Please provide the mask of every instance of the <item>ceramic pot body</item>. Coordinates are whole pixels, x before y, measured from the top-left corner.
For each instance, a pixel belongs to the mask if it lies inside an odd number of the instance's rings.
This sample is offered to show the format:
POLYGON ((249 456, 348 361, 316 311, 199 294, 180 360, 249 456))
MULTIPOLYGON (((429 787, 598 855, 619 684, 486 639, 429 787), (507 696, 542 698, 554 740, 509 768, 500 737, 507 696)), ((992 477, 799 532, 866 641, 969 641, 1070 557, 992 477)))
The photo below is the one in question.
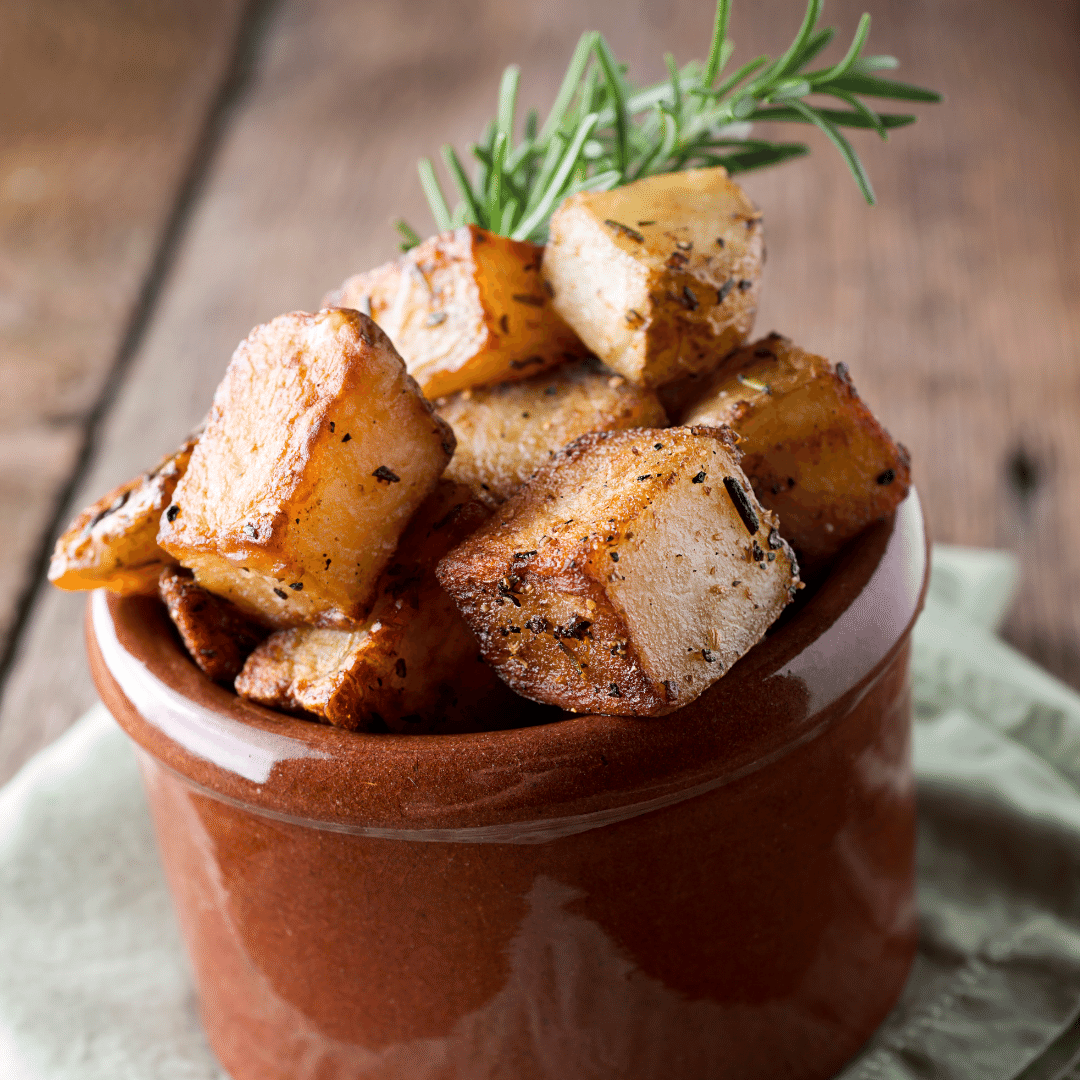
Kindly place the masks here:
POLYGON ((915 822, 910 760, 909 636, 929 570, 921 514, 914 493, 891 521, 865 535, 815 596, 692 705, 661 719, 577 717, 537 727, 459 736, 356 735, 261 709, 207 682, 183 654, 156 602, 95 596, 89 618, 90 655, 102 698, 137 744, 164 864, 194 967, 209 1041, 234 1080, 542 1080, 826 1079, 854 1054, 892 1006, 906 978, 917 940, 913 891, 915 822))

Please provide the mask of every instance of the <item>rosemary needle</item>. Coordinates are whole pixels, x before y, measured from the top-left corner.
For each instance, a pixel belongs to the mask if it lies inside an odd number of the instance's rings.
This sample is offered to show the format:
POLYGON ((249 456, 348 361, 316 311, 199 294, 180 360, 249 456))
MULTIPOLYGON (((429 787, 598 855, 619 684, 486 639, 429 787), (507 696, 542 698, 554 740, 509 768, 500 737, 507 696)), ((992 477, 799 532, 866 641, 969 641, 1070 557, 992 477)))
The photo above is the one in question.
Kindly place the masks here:
MULTIPOLYGON (((477 166, 471 180, 453 147, 443 146, 444 163, 460 199, 451 212, 430 159, 419 162, 420 181, 439 231, 470 222, 516 239, 544 242, 551 213, 565 197, 578 191, 606 190, 639 178, 691 168, 723 165, 733 174, 774 165, 805 155, 810 149, 802 142, 775 142, 751 136, 754 124, 778 121, 804 123, 818 128, 841 154, 868 204, 875 202, 870 179, 842 128, 872 130, 885 140, 890 130, 913 123, 914 115, 878 112, 861 99, 878 98, 924 103, 942 100, 936 92, 885 78, 878 73, 897 67, 895 57, 864 54, 871 18, 864 13, 846 54, 837 63, 810 71, 810 65, 835 37, 835 29, 817 27, 824 0, 810 0, 795 39, 778 59, 759 56, 722 79, 735 48, 727 36, 731 0, 718 0, 707 59, 679 66, 667 55, 668 78, 650 87, 634 88, 602 35, 590 30, 579 40, 553 106, 541 126, 534 112, 526 119, 520 141, 515 142, 515 112, 520 71, 515 64, 507 68, 501 80, 496 118, 487 125, 480 142, 469 148, 477 166), (806 98, 828 96, 847 108, 826 108, 806 98)), ((404 249, 419 243, 418 233, 399 220, 404 249)))

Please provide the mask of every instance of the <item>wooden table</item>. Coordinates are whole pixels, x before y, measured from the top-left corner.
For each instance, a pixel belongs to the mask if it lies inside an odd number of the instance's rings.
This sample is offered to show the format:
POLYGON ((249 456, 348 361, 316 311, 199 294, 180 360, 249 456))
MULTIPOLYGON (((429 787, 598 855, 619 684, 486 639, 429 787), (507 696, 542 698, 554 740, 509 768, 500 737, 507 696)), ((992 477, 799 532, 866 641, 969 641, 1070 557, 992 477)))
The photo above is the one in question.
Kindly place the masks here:
MULTIPOLYGON (((288 309, 311 308, 329 286, 394 254, 393 215, 430 227, 414 172, 414 159, 448 139, 462 145, 492 113, 498 74, 511 60, 522 63, 526 103, 549 101, 579 32, 600 27, 641 79, 661 77, 664 49, 681 60, 705 54, 711 14, 709 0, 281 0, 275 4, 222 0, 167 4, 143 0, 16 0, 0 8, 0 361, 6 390, 0 403, 0 633, 1 639, 0 781, 95 700, 81 651, 82 598, 51 590, 41 579, 53 537, 80 505, 152 462, 201 418, 236 342, 256 323, 288 309)), ((812 133, 813 157, 746 180, 766 219, 770 256, 760 330, 778 329, 850 367, 862 392, 914 456, 916 478, 937 540, 1010 548, 1023 559, 1023 585, 1006 630, 1013 643, 1080 687, 1080 372, 1078 351, 1080 126, 1075 11, 1056 0, 834 0, 828 18, 849 35, 863 5, 875 15, 872 48, 902 57, 901 77, 942 89, 949 100, 883 146, 870 134, 858 139, 880 196, 877 208, 864 207, 836 154, 812 133)), ((738 0, 732 29, 741 57, 785 47, 801 16, 802 0, 738 0)))

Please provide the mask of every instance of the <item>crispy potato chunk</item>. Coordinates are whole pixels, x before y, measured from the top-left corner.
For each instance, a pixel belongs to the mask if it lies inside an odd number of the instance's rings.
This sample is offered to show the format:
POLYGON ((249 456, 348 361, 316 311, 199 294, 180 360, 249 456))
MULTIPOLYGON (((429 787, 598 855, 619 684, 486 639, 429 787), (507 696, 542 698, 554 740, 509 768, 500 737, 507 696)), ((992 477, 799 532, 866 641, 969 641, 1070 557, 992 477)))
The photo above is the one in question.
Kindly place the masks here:
POLYGON ((479 639, 484 656, 510 686, 523 695, 568 709, 621 715, 662 715, 694 700, 761 637, 800 584, 793 554, 779 535, 774 517, 758 505, 740 469, 730 431, 710 428, 671 428, 597 433, 582 436, 544 467, 481 528, 442 560, 436 573, 479 639))
POLYGON ((197 585, 190 571, 176 567, 168 567, 161 571, 157 590, 191 658, 210 679, 230 685, 242 668, 247 655, 268 635, 269 631, 245 615, 234 605, 197 585))
POLYGON ((307 624, 356 628, 373 602, 375 585, 412 513, 434 487, 454 449, 450 427, 435 415, 384 334, 370 319, 354 311, 330 309, 316 314, 286 314, 255 330, 240 344, 218 389, 206 428, 161 523, 158 542, 205 586, 273 627, 307 624))
POLYGON ((685 409, 685 424, 728 424, 736 433, 743 456, 742 466, 762 504, 779 515, 782 530, 808 571, 820 568, 868 524, 892 513, 910 488, 909 456, 905 448, 894 442, 857 394, 845 364, 833 365, 825 358, 807 352, 775 333, 733 354, 702 388, 698 401, 685 409))
POLYGON ((539 275, 542 248, 469 225, 431 238, 396 261, 350 279, 324 301, 329 305, 351 307, 369 313, 391 338, 413 376, 430 399, 467 388, 524 378, 544 369, 588 353, 577 336, 555 311, 539 275))
POLYGON ((526 380, 463 393, 436 403, 436 411, 454 428, 458 447, 445 475, 468 485, 475 495, 490 506, 499 505, 512 495, 539 466, 577 436, 593 431, 666 426, 669 421, 655 394, 601 369, 595 361, 586 361, 526 380))
POLYGON ((103 587, 121 595, 153 595, 157 590, 158 577, 164 567, 175 565, 175 560, 157 544, 157 534, 162 513, 170 503, 177 484, 187 467, 198 436, 192 436, 175 452, 164 457, 154 469, 120 486, 80 513, 57 542, 50 562, 48 577, 53 584, 65 590, 82 590, 103 587))
POLYGON ((416 514, 403 536, 392 565, 382 574, 377 602, 363 628, 352 632, 308 627, 278 631, 252 653, 235 685, 239 694, 271 707, 314 714, 335 725, 355 730, 427 733, 486 729, 521 725, 536 707, 515 696, 479 658, 478 643, 433 573, 438 559, 485 520, 489 513, 463 486, 444 480, 416 514))
POLYGON ((692 372, 712 369, 726 353, 744 342, 752 330, 765 251, 760 216, 744 192, 718 167, 649 177, 607 192, 583 193, 567 198, 551 218, 550 239, 543 258, 543 276, 553 289, 556 309, 605 363, 637 384, 657 387, 692 372))

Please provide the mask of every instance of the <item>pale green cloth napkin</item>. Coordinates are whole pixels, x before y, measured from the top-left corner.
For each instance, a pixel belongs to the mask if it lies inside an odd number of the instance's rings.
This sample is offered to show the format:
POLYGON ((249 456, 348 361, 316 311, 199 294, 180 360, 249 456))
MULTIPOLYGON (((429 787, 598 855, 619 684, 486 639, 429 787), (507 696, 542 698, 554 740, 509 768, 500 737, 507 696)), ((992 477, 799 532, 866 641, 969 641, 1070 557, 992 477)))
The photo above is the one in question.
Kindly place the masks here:
MULTIPOLYGON (((903 1000, 860 1057, 843 1072, 843 1080, 1080 1080, 1071 1063, 1080 1053, 1080 697, 1006 646, 993 633, 1015 589, 1016 563, 1001 553, 937 546, 930 597, 915 634, 916 762, 921 806, 920 865, 921 951, 903 1000)), ((99 705, 0 792, 0 1079, 5 1080, 224 1080, 200 1032, 188 971, 159 867, 135 765, 125 738, 99 705)))

